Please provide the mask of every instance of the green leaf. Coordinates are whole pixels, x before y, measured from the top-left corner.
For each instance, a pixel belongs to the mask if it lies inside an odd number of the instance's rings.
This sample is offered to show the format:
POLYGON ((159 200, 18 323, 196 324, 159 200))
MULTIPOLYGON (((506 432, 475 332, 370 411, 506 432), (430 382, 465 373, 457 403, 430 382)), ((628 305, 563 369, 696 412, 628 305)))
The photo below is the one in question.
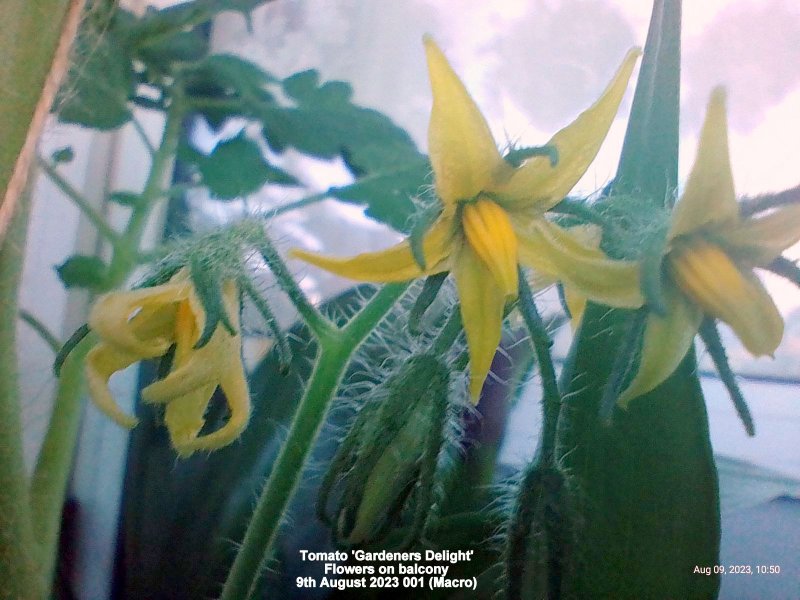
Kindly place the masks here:
POLYGON ((182 31, 165 38, 158 38, 146 44, 140 43, 136 50, 137 57, 142 60, 150 66, 168 73, 173 62, 193 62, 198 61, 206 55, 209 49, 207 36, 197 30, 190 31, 182 31))
POLYGON ((386 116, 377 111, 355 105, 351 102, 352 90, 349 84, 337 80, 320 84, 318 72, 312 70, 296 74, 283 81, 285 94, 294 102, 294 106, 286 107, 273 106, 265 108, 259 115, 264 125, 264 135, 271 148, 279 151, 292 147, 304 153, 323 158, 341 157, 353 173, 358 176, 393 167, 398 167, 422 158, 410 136, 386 116))
POLYGON ((134 37, 148 43, 155 39, 169 37, 193 27, 206 23, 222 12, 229 11, 239 12, 248 18, 250 11, 270 0, 194 0, 157 9, 150 7, 140 21, 132 31, 134 37))
POLYGON ((265 84, 278 82, 273 76, 252 62, 230 54, 219 54, 210 56, 183 70, 181 76, 183 78, 187 100, 196 112, 203 115, 213 128, 219 128, 227 119, 238 116, 253 118, 274 104, 274 97, 264 88, 265 84))
POLYGON ((225 200, 246 196, 255 192, 268 182, 281 185, 296 185, 297 181, 291 175, 268 163, 257 143, 245 136, 244 132, 240 132, 235 138, 219 143, 212 153, 207 156, 186 146, 181 149, 180 157, 196 165, 205 184, 214 198, 225 200))
POLYGON ((54 151, 51 155, 51 159, 55 164, 67 163, 71 162, 74 158, 74 152, 72 146, 66 146, 61 148, 54 151))
POLYGON ((54 104, 61 122, 71 123, 102 130, 114 129, 128 122, 132 116, 127 103, 135 89, 131 59, 121 23, 126 14, 120 10, 105 27, 91 19, 87 19, 75 43, 74 62, 54 104))
POLYGON ((104 262, 95 256, 74 255, 56 268, 59 277, 62 281, 66 288, 82 288, 97 291, 102 290, 106 281, 107 268, 104 262))
POLYGON ((401 232, 406 233, 410 231, 413 225, 413 217, 419 210, 413 199, 418 196, 425 185, 431 172, 430 165, 426 157, 401 166, 373 173, 347 186, 331 188, 328 193, 339 200, 367 206, 364 214, 401 232))

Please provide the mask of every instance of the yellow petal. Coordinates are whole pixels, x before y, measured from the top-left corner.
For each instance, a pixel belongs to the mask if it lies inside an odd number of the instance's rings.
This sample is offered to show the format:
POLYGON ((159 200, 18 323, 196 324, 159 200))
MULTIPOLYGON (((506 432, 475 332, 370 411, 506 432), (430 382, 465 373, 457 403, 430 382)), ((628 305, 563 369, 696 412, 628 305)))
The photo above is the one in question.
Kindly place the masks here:
POLYGON ((126 368, 139 360, 138 356, 101 343, 90 350, 86 357, 85 370, 90 397, 98 408, 111 419, 124 428, 133 428, 138 423, 138 419, 122 411, 113 399, 108 386, 109 380, 114 373, 126 368))
POLYGON ((669 252, 667 262, 670 274, 681 290, 707 314, 720 319, 730 325, 749 352, 755 356, 772 355, 782 339, 784 325, 782 317, 768 293, 758 279, 750 273, 742 273, 722 249, 701 239, 696 239, 688 243, 678 245, 669 252))
POLYGON ((413 257, 409 241, 404 241, 386 250, 362 254, 348 258, 337 258, 297 249, 292 249, 288 255, 305 261, 341 276, 361 281, 382 282, 394 282, 405 281, 426 274, 430 275, 446 270, 445 260, 448 256, 453 235, 453 218, 443 216, 433 225, 423 239, 423 250, 428 268, 424 274, 413 257))
POLYGON ((152 358, 163 355, 172 343, 173 315, 178 303, 188 297, 192 285, 186 281, 178 281, 151 288, 147 288, 125 292, 111 292, 100 297, 92 307, 89 317, 89 327, 106 342, 142 358, 152 358))
POLYGON ((693 232, 711 223, 719 223, 732 222, 738 219, 738 209, 729 157, 725 100, 725 91, 721 88, 715 88, 708 105, 705 121, 700 136, 696 159, 683 193, 674 210, 669 235, 670 239, 693 232))
POLYGON ((516 170, 510 180, 492 187, 488 191, 496 193, 506 207, 530 208, 534 206, 543 211, 550 208, 563 199, 588 169, 600 148, 614 119, 627 87, 633 69, 641 53, 640 49, 633 49, 628 52, 616 74, 596 103, 578 116, 576 120, 553 136, 546 144, 555 147, 558 153, 558 164, 553 168, 548 157, 533 157, 516 170))
POLYGON ((478 402, 483 385, 491 366, 501 335, 505 297, 502 291, 495 285, 493 277, 483 262, 476 254, 468 243, 463 243, 453 263, 452 271, 454 275, 460 300, 461 313, 470 357, 470 395, 474 403, 478 402))
POLYGON ((509 217, 505 210, 491 200, 482 199, 464 206, 462 220, 465 236, 472 248, 492 274, 499 287, 508 296, 516 297, 518 290, 518 242, 509 217))
POLYGON ((173 399, 167 404, 164 414, 164 422, 168 430, 171 442, 179 455, 186 457, 192 453, 188 448, 196 438, 205 424, 204 416, 216 386, 210 385, 198 389, 185 395, 173 399))
POLYGON ((477 106, 441 51, 432 39, 426 35, 424 39, 433 98, 433 104, 428 132, 429 154, 435 177, 435 184, 439 196, 445 205, 472 198, 487 187, 497 172, 511 169, 501 157, 487 123, 477 106))
POLYGON ((587 305, 587 298, 569 286, 564 286, 564 294, 565 302, 570 313, 570 321, 573 332, 575 331, 580 324, 587 305))
MULTIPOLYGON (((215 388, 229 370, 241 370, 241 339, 239 334, 232 335, 223 327, 218 325, 207 344, 200 348, 194 348, 199 328, 203 324, 195 321, 200 306, 190 309, 185 303, 179 311, 176 320, 176 350, 172 369, 166 377, 149 385, 142 390, 143 401, 155 403, 167 403, 174 399, 191 393, 198 389, 213 384, 215 388), (183 319, 187 319, 185 327, 180 327, 183 319)), ((239 318, 238 293, 235 284, 229 281, 223 285, 223 302, 232 324, 238 332, 239 326, 239 318)))
MULTIPOLYGON (((194 349, 195 334, 189 340, 191 346, 186 359, 177 370, 185 370, 186 375, 174 372, 159 383, 166 382, 161 390, 154 384, 143 391, 143 396, 150 401, 166 401, 165 420, 174 447, 180 455, 187 456, 198 450, 211 450, 227 445, 237 438, 247 425, 250 414, 249 392, 241 356, 241 341, 238 335, 231 335, 222 327, 218 327, 207 345, 199 349, 194 349), (205 423, 204 413, 218 383, 225 396, 230 412, 227 422, 216 431, 201 436, 197 436, 205 423), (198 381, 202 381, 207 375, 210 382, 206 385, 194 386, 198 381), (169 397, 182 389, 182 385, 188 390, 185 394, 169 397), (193 370, 198 372, 194 383, 189 373, 193 370)), ((239 301, 237 287, 231 280, 223 285, 224 308, 230 316, 232 326, 239 330, 239 301)), ((202 329, 202 320, 197 326, 202 329)))
POLYGON ((643 301, 640 290, 638 263, 610 259, 600 250, 582 244, 583 233, 574 234, 544 219, 530 219, 526 227, 520 226, 516 228, 519 244, 519 259, 521 263, 569 286, 573 292, 597 302, 616 307, 636 308, 642 305, 643 301))
POLYGON ((628 388, 619 396, 618 404, 624 408, 634 399, 654 389, 669 377, 676 369, 690 348, 693 340, 702 320, 702 312, 684 297, 679 291, 668 285, 664 289, 667 312, 663 317, 652 312, 648 314, 644 332, 642 351, 638 371, 628 388))
POLYGON ((784 251, 800 240, 800 205, 788 205, 777 208, 768 215, 757 218, 744 219, 736 223, 733 227, 721 229, 718 234, 727 251, 750 266, 766 266, 778 257, 784 251))

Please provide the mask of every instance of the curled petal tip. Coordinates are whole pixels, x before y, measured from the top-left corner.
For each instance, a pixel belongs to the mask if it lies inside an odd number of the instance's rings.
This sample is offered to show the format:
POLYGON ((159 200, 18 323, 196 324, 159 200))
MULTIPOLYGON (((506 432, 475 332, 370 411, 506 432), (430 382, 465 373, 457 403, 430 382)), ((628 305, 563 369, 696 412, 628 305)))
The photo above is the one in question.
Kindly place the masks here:
POLYGON ((637 58, 643 55, 643 51, 641 47, 637 46, 636 46, 634 47, 633 47, 628 51, 627 56, 631 57, 635 57, 637 58))

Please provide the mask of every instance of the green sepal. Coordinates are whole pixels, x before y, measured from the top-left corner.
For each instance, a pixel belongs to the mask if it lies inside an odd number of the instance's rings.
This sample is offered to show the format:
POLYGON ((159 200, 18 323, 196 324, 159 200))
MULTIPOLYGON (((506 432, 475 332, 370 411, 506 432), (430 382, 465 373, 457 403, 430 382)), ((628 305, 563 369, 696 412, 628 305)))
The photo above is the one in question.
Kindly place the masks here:
MULTIPOLYGON (((562 371, 563 402, 559 415, 555 461, 569 478, 570 489, 575 490, 576 536, 582 543, 574 554, 565 554, 565 572, 559 592, 563 598, 668 599, 713 600, 719 591, 719 576, 694 574, 691 566, 719 564, 720 521, 718 481, 708 429, 708 418, 696 368, 695 352, 690 350, 673 374, 654 390, 642 396, 626 410, 613 406, 611 427, 600 415, 604 392, 617 360, 608 349, 622 346, 632 314, 589 303, 562 371)), ((672 197, 677 185, 681 2, 677 0, 656 0, 618 173, 613 186, 614 196, 638 198, 644 221, 655 219, 672 197)), ((616 198, 610 197, 600 202, 612 204, 616 198)))
POLYGON ((509 151, 503 158, 507 163, 516 168, 520 167, 527 159, 538 156, 544 156, 549 158, 551 167, 557 166, 559 159, 559 155, 556 146, 552 145, 544 145, 546 146, 515 148, 509 151))
POLYGON ((422 289, 417 297, 408 317, 409 331, 414 335, 421 333, 421 322, 424 315, 437 297, 439 292, 447 277, 448 273, 444 272, 429 276, 425 280, 422 289))
POLYGON ((63 345, 55 357, 53 368, 55 376, 60 377, 62 368, 69 355, 80 342, 89 334, 91 330, 88 324, 84 324, 77 329, 73 333, 63 345))
POLYGON ((642 295, 648 308, 660 316, 666 315, 667 307, 664 295, 664 258, 666 251, 666 232, 661 232, 661 234, 650 238, 646 243, 640 259, 640 283, 642 295))
POLYGON ((408 238, 412 255, 419 267, 424 271, 427 269, 426 260, 424 253, 424 238, 428 231, 435 222, 441 213, 441 206, 435 205, 431 205, 419 213, 411 230, 408 238))
POLYGON ((203 260, 196 258, 192 258, 190 266, 190 276, 192 280, 194 289, 203 307, 205 314, 205 321, 203 330, 194 348, 198 349, 204 346, 209 342, 220 322, 231 335, 237 335, 236 329, 232 324, 224 304, 222 297, 221 283, 215 279, 203 260))
POLYGON ((647 309, 639 309, 632 314, 626 323, 625 329, 620 342, 616 349, 614 361, 600 400, 599 416, 605 423, 610 425, 614 409, 617 404, 620 394, 630 381, 635 372, 637 360, 641 348, 643 335, 647 320, 647 309))
POLYGON ((249 276, 243 275, 238 280, 239 287, 251 300, 269 328, 276 345, 278 351, 279 363, 280 367, 284 374, 288 373, 292 360, 292 353, 291 346, 267 300, 256 288, 249 276))
POLYGON ((712 318, 706 317, 701 324, 699 331, 701 337, 716 367, 722 381, 726 388, 748 436, 753 437, 755 433, 754 421, 745 398, 737 383, 735 374, 730 366, 727 355, 715 322, 712 318))

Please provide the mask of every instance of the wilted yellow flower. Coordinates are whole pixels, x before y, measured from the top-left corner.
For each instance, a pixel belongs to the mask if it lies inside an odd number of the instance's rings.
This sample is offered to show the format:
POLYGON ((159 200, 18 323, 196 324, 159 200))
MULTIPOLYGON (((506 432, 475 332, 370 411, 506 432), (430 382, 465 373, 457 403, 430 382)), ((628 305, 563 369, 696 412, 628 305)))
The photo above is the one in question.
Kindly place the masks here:
POLYGON ((179 454, 186 456, 197 450, 210 450, 226 445, 238 437, 248 422, 250 411, 249 393, 241 357, 241 342, 239 333, 239 302, 237 286, 231 280, 222 285, 223 307, 237 333, 233 334, 218 325, 208 342, 201 347, 195 347, 205 326, 206 314, 186 270, 181 270, 164 285, 123 292, 112 292, 99 298, 90 312, 89 325, 101 340, 87 355, 86 370, 91 397, 101 410, 123 427, 131 428, 137 424, 137 419, 123 412, 113 400, 108 385, 111 375, 138 361, 162 357, 174 346, 171 368, 167 376, 142 390, 143 401, 165 404, 165 422, 173 445, 179 454), (230 411, 228 421, 216 431, 203 435, 199 435, 205 423, 204 414, 218 385, 225 395, 230 411))
POLYGON ((624 406, 633 399, 655 388, 673 372, 690 348, 704 315, 722 320, 732 328, 749 352, 755 356, 772 355, 782 339, 784 323, 779 311, 753 271, 754 267, 765 267, 800 239, 800 206, 790 205, 777 208, 765 216, 742 218, 736 200, 728 150, 725 95, 720 87, 712 93, 700 138, 696 160, 683 193, 673 213, 664 259, 666 315, 649 314, 645 327, 642 355, 637 375, 618 400, 624 406))
POLYGON ((484 117, 438 47, 430 38, 424 40, 433 95, 433 105, 428 134, 430 160, 433 168, 437 194, 444 208, 421 242, 426 268, 422 269, 413 256, 409 240, 383 251, 342 259, 296 250, 293 255, 340 275, 361 281, 392 282, 451 270, 456 280, 471 362, 470 394, 476 402, 500 339, 505 302, 518 294, 518 263, 529 266, 594 300, 614 306, 635 307, 643 303, 638 288, 638 268, 632 263, 609 260, 600 250, 583 245, 579 238, 544 218, 544 213, 562 200, 591 164, 615 116, 640 50, 631 50, 599 100, 547 143, 557 150, 558 162, 554 167, 546 156, 533 157, 517 168, 502 159, 484 117))

